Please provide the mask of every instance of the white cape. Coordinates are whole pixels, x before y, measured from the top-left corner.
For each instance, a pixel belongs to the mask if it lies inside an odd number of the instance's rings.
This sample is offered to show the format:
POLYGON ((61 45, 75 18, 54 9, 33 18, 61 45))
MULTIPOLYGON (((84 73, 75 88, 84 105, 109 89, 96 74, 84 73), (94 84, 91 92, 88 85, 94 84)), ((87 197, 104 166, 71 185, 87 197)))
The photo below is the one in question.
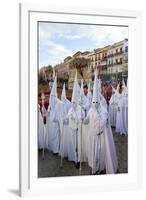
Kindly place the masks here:
POLYGON ((88 163, 89 165, 92 169, 92 173, 94 173, 97 171, 101 171, 105 169, 106 169, 106 173, 111 174, 116 172, 118 167, 115 146, 111 129, 110 125, 109 124, 107 128, 107 119, 104 110, 100 110, 102 111, 98 113, 95 109, 96 108, 91 108, 89 111, 88 115, 84 121, 86 122, 84 123, 89 123, 88 140, 88 163))
POLYGON ((87 132, 84 127, 85 127, 82 122, 80 118, 85 116, 84 110, 83 112, 83 108, 81 112, 81 108, 79 105, 74 109, 71 107, 68 114, 69 124, 68 143, 68 159, 71 161, 79 162, 81 161, 83 162, 87 160, 86 149, 87 138, 86 135, 87 132), (82 115, 81 113, 82 111, 82 115))
POLYGON ((55 107, 48 112, 47 123, 47 133, 48 149, 52 151, 54 153, 59 153, 60 147, 60 133, 62 129, 62 123, 59 123, 60 120, 62 115, 62 102, 58 99, 57 99, 55 107))
POLYGON ((68 112, 71 106, 71 103, 66 99, 67 100, 63 101, 63 114, 62 119, 60 119, 60 124, 62 124, 61 120, 62 121, 63 121, 63 123, 61 131, 61 136, 60 147, 60 151, 59 153, 61 157, 68 157, 68 150, 69 146, 68 148, 69 138, 69 127, 67 123, 65 123, 65 122, 67 118, 68 112))
POLYGON ((128 135, 128 100, 127 96, 121 96, 118 102, 118 110, 117 115, 116 128, 116 132, 121 134, 128 135))
POLYGON ((118 98, 116 94, 113 94, 109 102, 109 114, 110 122, 112 127, 116 127, 117 112, 118 110, 118 98))

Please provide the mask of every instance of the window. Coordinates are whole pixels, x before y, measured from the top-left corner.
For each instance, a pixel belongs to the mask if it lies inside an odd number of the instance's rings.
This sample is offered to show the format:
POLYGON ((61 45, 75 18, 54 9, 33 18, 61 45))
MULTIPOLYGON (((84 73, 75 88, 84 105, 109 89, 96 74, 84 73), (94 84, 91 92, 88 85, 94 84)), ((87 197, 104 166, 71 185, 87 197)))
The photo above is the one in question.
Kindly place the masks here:
POLYGON ((125 47, 125 52, 128 52, 128 46, 125 47))

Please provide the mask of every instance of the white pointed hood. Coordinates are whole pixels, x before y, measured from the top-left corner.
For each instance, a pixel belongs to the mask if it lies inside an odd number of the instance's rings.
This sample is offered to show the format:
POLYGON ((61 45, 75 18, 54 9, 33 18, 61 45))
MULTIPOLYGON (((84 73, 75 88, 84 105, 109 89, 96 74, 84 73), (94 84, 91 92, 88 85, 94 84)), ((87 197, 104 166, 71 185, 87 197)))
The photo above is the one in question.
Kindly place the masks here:
POLYGON ((126 95, 127 93, 127 88, 124 80, 122 80, 122 95, 126 95))
POLYGON ((57 76, 56 74, 53 84, 51 91, 50 96, 56 96, 57 98, 57 76))
POLYGON ((119 82, 116 89, 117 93, 119 93, 120 84, 119 82))
POLYGON ((63 88, 61 96, 61 100, 64 101, 66 99, 66 95, 65 82, 63 85, 63 88))
POLYGON ((98 82, 99 91, 101 94, 101 79, 99 79, 98 82))
POLYGON ((81 95, 84 96, 85 96, 84 93, 84 86, 83 82, 84 82, 82 78, 81 83, 81 95))
POLYGON ((72 96, 72 100, 70 101, 77 103, 78 103, 80 98, 81 92, 81 90, 77 80, 77 71, 76 71, 74 83, 73 88, 72 96))
POLYGON ((93 95, 92 102, 98 102, 99 100, 99 89, 97 75, 98 77, 97 69, 95 69, 95 75, 94 80, 93 91, 93 95))
POLYGON ((92 102, 92 96, 91 87, 91 83, 89 82, 88 86, 88 90, 87 97, 91 99, 92 102))
POLYGON ((49 99, 49 105, 48 110, 50 110, 50 108, 54 108, 56 104, 57 100, 57 76, 55 76, 55 77, 51 91, 49 99))
POLYGON ((83 86, 84 88, 83 83, 83 78, 81 81, 81 90, 83 93, 83 86))
POLYGON ((128 78, 127 80, 127 84, 126 91, 128 95, 128 78))
POLYGON ((126 86, 125 83, 124 78, 122 81, 122 87, 124 90, 126 86))
POLYGON ((91 91, 91 83, 89 81, 88 86, 88 93, 92 92, 91 91))

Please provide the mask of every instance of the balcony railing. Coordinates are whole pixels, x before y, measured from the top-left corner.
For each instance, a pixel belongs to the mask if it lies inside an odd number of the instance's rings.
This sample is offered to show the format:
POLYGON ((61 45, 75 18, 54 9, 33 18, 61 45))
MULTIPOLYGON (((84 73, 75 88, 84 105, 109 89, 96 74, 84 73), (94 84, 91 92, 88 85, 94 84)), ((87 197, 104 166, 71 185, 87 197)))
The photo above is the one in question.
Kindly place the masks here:
POLYGON ((123 64, 122 60, 121 62, 115 62, 114 65, 118 65, 123 64))
POLYGON ((114 54, 110 54, 106 56, 109 58, 114 56, 112 55, 114 54))
POLYGON ((112 62, 111 64, 106 64, 110 67, 113 67, 114 64, 112 62))
POLYGON ((125 53, 122 51, 118 52, 117 52, 113 54, 114 56, 119 55, 125 53))
POLYGON ((97 68, 101 70, 107 69, 107 64, 105 65, 98 65, 97 68))
POLYGON ((118 55, 120 55, 124 53, 124 51, 119 51, 121 52, 118 52, 107 55, 108 58, 118 55))
POLYGON ((103 57, 102 57, 101 61, 106 61, 107 60, 107 56, 103 57))

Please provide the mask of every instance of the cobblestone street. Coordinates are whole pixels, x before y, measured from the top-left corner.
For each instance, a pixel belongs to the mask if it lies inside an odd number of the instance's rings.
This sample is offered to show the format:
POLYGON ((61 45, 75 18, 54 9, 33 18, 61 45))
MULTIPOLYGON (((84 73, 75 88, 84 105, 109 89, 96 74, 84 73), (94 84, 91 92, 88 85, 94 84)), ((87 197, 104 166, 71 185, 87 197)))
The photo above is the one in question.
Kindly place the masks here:
MULTIPOLYGON (((63 160, 63 166, 61 169, 60 164, 61 160, 60 156, 56 155, 53 155, 51 151, 45 150, 45 158, 43 161, 42 156, 42 151, 39 151, 38 154, 38 176, 39 178, 44 177, 52 177, 71 176, 78 176, 79 174, 79 169, 76 169, 74 162, 69 161, 66 159, 63 160)), ((120 135, 114 132, 114 128, 113 130, 114 140, 115 142, 119 168, 118 169, 118 173, 127 173, 128 171, 128 137, 124 136, 125 135, 120 135)), ((90 175, 91 173, 91 169, 88 165, 87 163, 82 163, 82 171, 81 175, 90 175)))

